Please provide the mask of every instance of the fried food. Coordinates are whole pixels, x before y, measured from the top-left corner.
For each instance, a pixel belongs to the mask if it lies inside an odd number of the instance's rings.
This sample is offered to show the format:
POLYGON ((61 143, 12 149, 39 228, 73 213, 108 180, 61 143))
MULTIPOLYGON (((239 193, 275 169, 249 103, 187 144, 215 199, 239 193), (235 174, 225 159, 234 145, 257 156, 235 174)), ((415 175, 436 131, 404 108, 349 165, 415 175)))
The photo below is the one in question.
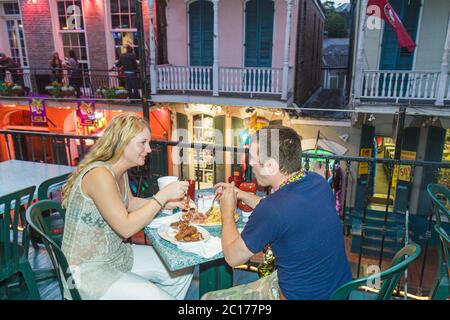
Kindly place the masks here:
POLYGON ((195 226, 191 226, 188 221, 184 220, 180 220, 169 225, 174 229, 178 230, 178 232, 175 236, 176 241, 191 242, 203 240, 203 235, 199 232, 195 226))
MULTIPOLYGON (((183 211, 182 218, 184 221, 188 221, 196 224, 207 225, 218 225, 222 224, 221 213, 220 208, 218 205, 217 207, 213 207, 209 214, 207 215, 203 214, 199 212, 194 208, 192 208, 188 211, 183 211)), ((239 214, 235 212, 235 220, 239 220, 239 214)))

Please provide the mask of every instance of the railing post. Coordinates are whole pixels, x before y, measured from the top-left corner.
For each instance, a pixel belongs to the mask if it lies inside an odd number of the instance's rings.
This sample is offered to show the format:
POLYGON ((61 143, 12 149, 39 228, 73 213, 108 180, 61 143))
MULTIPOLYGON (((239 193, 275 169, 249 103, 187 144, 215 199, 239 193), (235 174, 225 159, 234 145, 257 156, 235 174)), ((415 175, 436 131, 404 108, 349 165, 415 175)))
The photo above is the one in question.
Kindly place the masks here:
POLYGON ((443 106, 444 104, 444 98, 446 91, 446 87, 448 76, 448 59, 450 51, 450 20, 449 18, 448 25, 446 39, 444 46, 443 54, 441 64, 441 70, 439 79, 435 105, 439 106, 443 106))
POLYGON ((364 67, 364 56, 365 34, 366 11, 368 0, 362 0, 360 3, 359 25, 358 40, 357 44, 356 67, 355 73, 354 96, 354 102, 359 103, 362 92, 363 71, 364 67))
POLYGON ((282 89, 281 100, 287 100, 288 87, 289 75, 289 64, 290 42, 291 31, 292 9, 294 4, 292 0, 286 0, 287 2, 286 24, 285 37, 284 51, 283 60, 283 80, 282 89))
POLYGON ((151 93, 152 95, 157 93, 157 84, 156 65, 155 67, 156 62, 155 39, 154 33, 153 10, 154 4, 154 0, 148 0, 148 6, 150 22, 149 31, 149 41, 150 69, 150 83, 151 93))
POLYGON ((214 19, 213 46, 214 47, 213 52, 213 96, 218 96, 219 94, 219 24, 218 19, 219 15, 218 12, 218 8, 219 0, 213 0, 214 19))

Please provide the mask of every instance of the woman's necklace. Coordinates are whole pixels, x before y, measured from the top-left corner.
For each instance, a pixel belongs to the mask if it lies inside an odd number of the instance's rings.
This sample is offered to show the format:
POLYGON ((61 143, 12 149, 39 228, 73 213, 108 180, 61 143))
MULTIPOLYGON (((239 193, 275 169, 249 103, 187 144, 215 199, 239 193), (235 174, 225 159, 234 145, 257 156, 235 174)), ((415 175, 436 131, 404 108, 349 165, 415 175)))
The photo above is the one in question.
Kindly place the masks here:
POLYGON ((303 170, 301 169, 295 173, 289 178, 287 179, 283 182, 280 185, 275 191, 277 191, 281 189, 283 187, 287 185, 295 182, 303 178, 305 174, 303 170))

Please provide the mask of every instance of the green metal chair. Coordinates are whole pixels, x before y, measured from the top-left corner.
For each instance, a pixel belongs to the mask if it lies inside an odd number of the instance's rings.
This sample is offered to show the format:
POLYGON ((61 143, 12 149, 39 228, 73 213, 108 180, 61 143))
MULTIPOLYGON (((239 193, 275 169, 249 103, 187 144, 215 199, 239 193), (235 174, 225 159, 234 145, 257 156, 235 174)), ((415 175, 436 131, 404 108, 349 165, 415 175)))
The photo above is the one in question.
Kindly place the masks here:
POLYGON ((449 237, 442 225, 443 217, 447 217, 447 221, 450 221, 450 191, 446 186, 438 184, 428 184, 427 189, 428 193, 431 198, 432 202, 433 211, 435 215, 436 221, 434 228, 438 236, 439 236, 440 244, 438 252, 438 268, 437 277, 431 292, 431 300, 445 300, 450 297, 449 288, 450 283, 449 282, 449 237))
POLYGON ((435 230, 439 236, 440 240, 441 249, 439 257, 439 275, 432 291, 431 298, 433 300, 446 300, 450 298, 450 237, 445 230, 437 225, 434 226, 435 230))
POLYGON ((81 297, 76 287, 70 284, 74 283, 69 267, 68 263, 59 243, 55 239, 48 224, 48 220, 46 220, 42 214, 49 211, 62 213, 64 215, 65 211, 62 207, 60 203, 52 200, 43 200, 35 203, 28 208, 26 214, 26 218, 30 227, 38 232, 52 261, 58 280, 62 297, 64 297, 64 292, 63 281, 69 286, 68 290, 69 290, 72 300, 81 300, 81 297))
POLYGON ((0 286, 5 294, 9 281, 18 274, 22 275, 32 299, 40 299, 40 296, 32 269, 28 259, 29 239, 25 215, 24 205, 28 208, 33 199, 35 188, 34 186, 0 197, 0 286))
POLYGON ((407 245, 397 252, 393 259, 389 268, 377 274, 357 279, 343 285, 334 291, 331 297, 331 300, 390 300, 394 290, 408 265, 416 259, 420 255, 421 249, 419 245, 413 243, 407 245), (376 294, 356 290, 362 286, 368 286, 373 283, 373 281, 379 279, 381 286, 379 292, 376 294))

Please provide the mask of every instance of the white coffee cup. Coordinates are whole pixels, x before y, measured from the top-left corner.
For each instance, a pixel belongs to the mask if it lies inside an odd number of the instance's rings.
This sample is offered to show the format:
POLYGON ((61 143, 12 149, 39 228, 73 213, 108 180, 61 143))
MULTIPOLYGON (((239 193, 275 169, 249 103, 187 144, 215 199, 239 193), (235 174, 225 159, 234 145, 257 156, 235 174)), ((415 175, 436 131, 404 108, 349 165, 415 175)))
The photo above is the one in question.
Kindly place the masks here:
POLYGON ((163 189, 164 187, 173 182, 178 181, 178 177, 176 176, 165 176, 157 179, 157 183, 158 183, 159 190, 163 189))
MULTIPOLYGON (((176 176, 165 176, 157 179, 159 190, 163 189, 166 186, 171 183, 179 180, 180 179, 176 176)), ((172 210, 166 209, 161 211, 164 212, 162 213, 169 215, 173 214, 175 212, 172 210)))

